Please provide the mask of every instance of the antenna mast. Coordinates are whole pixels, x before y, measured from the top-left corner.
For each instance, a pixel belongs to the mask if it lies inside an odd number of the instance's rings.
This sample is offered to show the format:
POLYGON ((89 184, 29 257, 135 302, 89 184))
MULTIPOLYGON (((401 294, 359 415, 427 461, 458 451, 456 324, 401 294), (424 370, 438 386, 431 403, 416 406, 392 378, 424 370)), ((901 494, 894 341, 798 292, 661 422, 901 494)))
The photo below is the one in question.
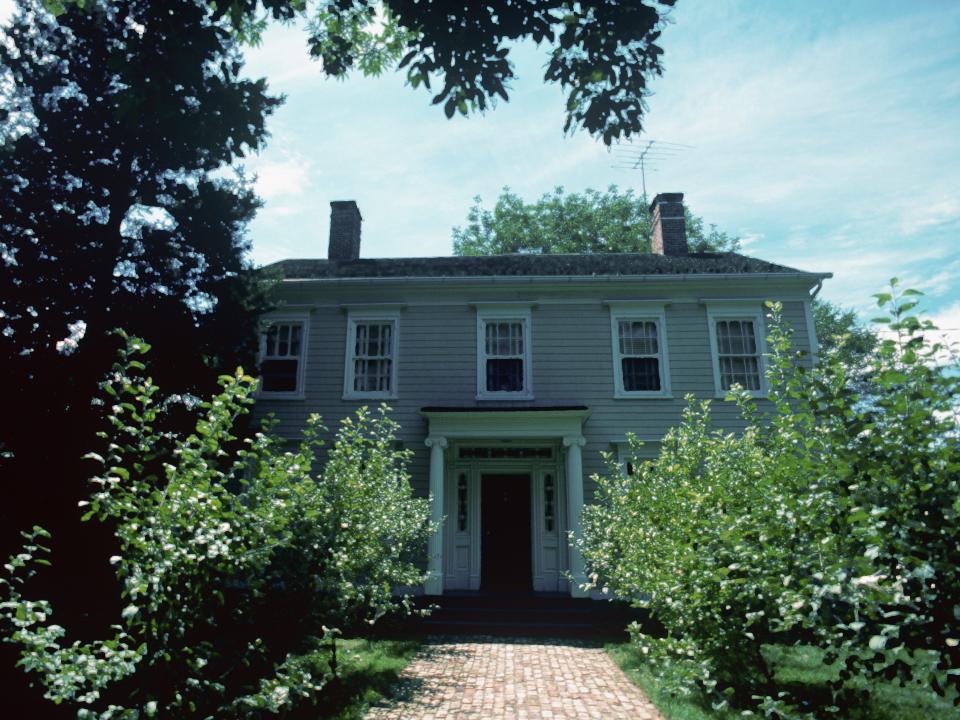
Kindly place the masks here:
POLYGON ((646 172, 657 172, 657 163, 674 157, 683 151, 694 146, 651 139, 639 145, 635 146, 631 143, 625 146, 618 146, 617 150, 616 163, 610 167, 620 169, 639 170, 641 174, 643 200, 647 202, 646 172))

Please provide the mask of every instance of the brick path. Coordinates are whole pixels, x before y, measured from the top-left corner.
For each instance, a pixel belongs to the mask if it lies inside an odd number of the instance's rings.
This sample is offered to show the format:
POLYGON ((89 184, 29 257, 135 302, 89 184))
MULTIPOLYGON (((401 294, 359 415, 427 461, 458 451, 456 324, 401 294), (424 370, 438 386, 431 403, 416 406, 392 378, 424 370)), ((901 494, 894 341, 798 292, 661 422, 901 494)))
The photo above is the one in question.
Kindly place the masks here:
POLYGON ((428 641, 403 672, 394 699, 371 708, 364 720, 453 720, 463 718, 481 718, 485 720, 549 718, 553 720, 599 718, 606 720, 664 720, 644 694, 630 681, 600 647, 577 641, 479 637, 475 638, 434 638, 428 641))

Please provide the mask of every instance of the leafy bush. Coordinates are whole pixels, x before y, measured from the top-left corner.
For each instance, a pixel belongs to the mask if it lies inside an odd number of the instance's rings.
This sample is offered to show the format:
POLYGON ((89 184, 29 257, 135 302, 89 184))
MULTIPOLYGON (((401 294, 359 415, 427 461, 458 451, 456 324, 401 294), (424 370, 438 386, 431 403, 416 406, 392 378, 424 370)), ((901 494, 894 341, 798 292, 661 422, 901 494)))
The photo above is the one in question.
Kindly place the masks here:
POLYGON ((899 292, 894 280, 893 291, 878 297, 889 309, 888 328, 871 364, 868 393, 857 394, 836 354, 828 354, 813 371, 791 349, 789 329, 781 321, 779 307, 771 304, 770 404, 759 405, 744 392, 732 392, 745 420, 745 430, 734 435, 711 426, 709 401, 690 399, 681 425, 667 433, 656 461, 633 460, 635 475, 626 478, 615 463, 598 482, 597 504, 586 508, 581 547, 595 582, 649 610, 667 631, 665 638, 652 638, 633 627, 634 641, 657 660, 652 665, 674 691, 703 690, 715 704, 761 710, 780 717, 806 717, 843 712, 870 690, 865 680, 884 678, 922 685, 956 698, 960 671, 956 626, 960 618, 960 522, 960 454, 958 450, 958 375, 955 361, 942 363, 943 348, 927 338, 932 325, 913 314, 915 291, 899 292), (813 696, 777 679, 777 646, 821 647, 825 663, 842 663, 825 696, 813 696))
POLYGON ((25 580, 43 563, 42 529, 34 528, 23 551, 6 565, 8 575, 0 580, 8 598, 0 604, 0 621, 9 626, 9 640, 22 648, 20 665, 38 681, 51 701, 76 705, 81 718, 181 717, 241 717, 279 710, 311 698, 326 682, 332 670, 318 671, 314 655, 323 640, 359 623, 371 623, 398 606, 393 590, 422 583, 424 574, 411 561, 430 533, 427 500, 413 498, 405 466, 410 451, 395 450, 395 426, 383 408, 373 415, 365 408, 343 421, 323 469, 316 467, 322 427, 318 417, 311 417, 301 442, 293 449, 265 432, 241 442, 233 433, 238 418, 249 411, 256 380, 242 373, 221 378, 222 391, 197 409, 195 432, 184 438, 156 431, 165 407, 139 359, 150 347, 133 337, 105 385, 112 433, 104 434, 105 452, 88 456, 102 465, 85 516, 111 523, 121 550, 110 559, 122 584, 125 608, 111 638, 97 642, 67 641, 67 630, 51 622, 52 609, 47 601, 25 599, 25 580))

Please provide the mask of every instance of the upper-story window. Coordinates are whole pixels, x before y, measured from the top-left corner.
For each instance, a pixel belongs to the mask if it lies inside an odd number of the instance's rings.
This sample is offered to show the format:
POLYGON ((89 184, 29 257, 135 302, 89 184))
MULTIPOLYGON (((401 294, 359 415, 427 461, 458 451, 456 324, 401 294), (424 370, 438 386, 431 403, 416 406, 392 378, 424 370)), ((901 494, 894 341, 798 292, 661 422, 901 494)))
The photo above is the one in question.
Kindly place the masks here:
POLYGON ((662 306, 656 307, 649 304, 611 303, 611 329, 614 370, 614 396, 623 398, 638 397, 668 397, 670 393, 669 368, 666 348, 665 317, 662 306))
POLYGON ((264 325, 260 340, 260 379, 259 392, 260 396, 298 398, 303 397, 305 361, 308 327, 308 314, 275 314, 264 319, 264 325))
POLYGON ((758 303, 743 304, 729 303, 708 303, 708 312, 715 383, 718 394, 724 394, 737 384, 757 397, 766 394, 766 383, 764 375, 764 355, 765 351, 763 318, 758 303))
POLYGON ((399 318, 394 314, 381 314, 351 313, 348 319, 348 327, 344 379, 344 398, 369 398, 392 399, 397 397, 397 366, 399 318))
POLYGON ((480 307, 478 311, 478 344, 477 359, 478 363, 477 394, 478 399, 528 399, 533 397, 532 388, 530 325, 529 309, 488 308, 480 307))

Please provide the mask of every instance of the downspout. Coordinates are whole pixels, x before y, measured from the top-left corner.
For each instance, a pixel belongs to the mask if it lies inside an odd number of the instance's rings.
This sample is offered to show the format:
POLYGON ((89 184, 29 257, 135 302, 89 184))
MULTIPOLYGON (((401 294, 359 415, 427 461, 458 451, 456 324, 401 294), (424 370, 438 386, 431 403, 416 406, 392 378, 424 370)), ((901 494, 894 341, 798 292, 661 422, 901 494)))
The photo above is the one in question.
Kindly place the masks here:
POLYGON ((811 300, 815 299, 821 290, 823 286, 823 280, 821 277, 817 282, 816 286, 810 294, 810 298, 811 300))

